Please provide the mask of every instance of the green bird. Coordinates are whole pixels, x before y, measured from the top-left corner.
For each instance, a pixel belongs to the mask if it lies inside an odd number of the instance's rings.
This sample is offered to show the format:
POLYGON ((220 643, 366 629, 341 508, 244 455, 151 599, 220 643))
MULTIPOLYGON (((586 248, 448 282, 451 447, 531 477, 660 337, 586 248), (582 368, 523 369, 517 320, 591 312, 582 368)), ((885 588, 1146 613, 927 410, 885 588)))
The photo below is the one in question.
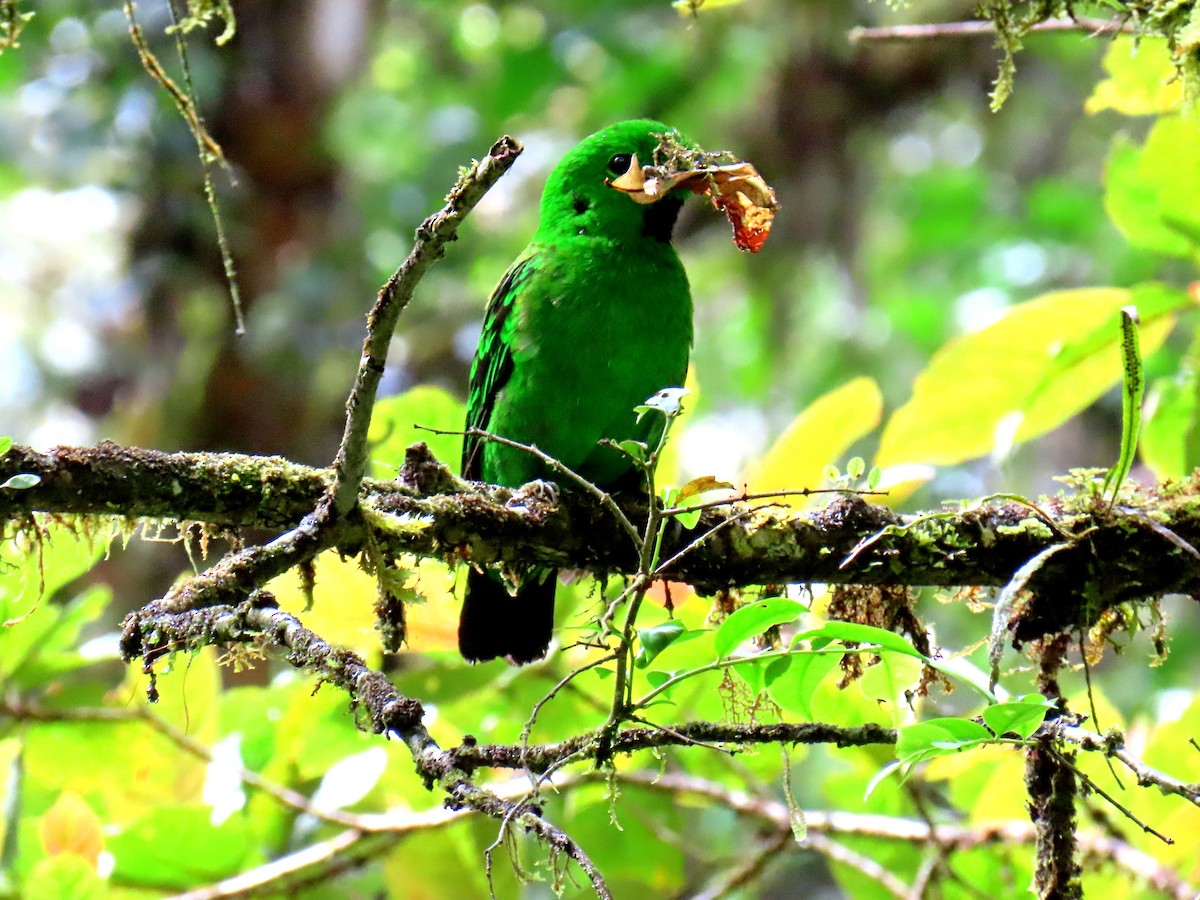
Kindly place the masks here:
MULTIPOLYGON (((618 450, 598 443, 604 439, 655 441, 661 433, 662 417, 649 415, 639 423, 633 409, 663 388, 684 385, 692 338, 692 301, 685 271, 670 241, 685 192, 678 189, 651 203, 637 201, 610 183, 653 159, 661 137, 673 129, 653 120, 620 121, 584 139, 564 157, 549 177, 541 199, 539 224, 532 241, 511 265, 490 297, 470 377, 467 426, 539 448, 605 490, 637 480, 632 462, 618 450)), ((552 635, 556 572, 530 573, 512 595, 495 573, 472 570, 468 574, 458 633, 460 652, 470 662, 501 657, 519 665, 545 656, 552 635)), ((467 479, 514 487, 555 476, 530 453, 469 434, 463 447, 462 474, 467 479)), ((688 144, 674 133, 677 145, 688 144)))

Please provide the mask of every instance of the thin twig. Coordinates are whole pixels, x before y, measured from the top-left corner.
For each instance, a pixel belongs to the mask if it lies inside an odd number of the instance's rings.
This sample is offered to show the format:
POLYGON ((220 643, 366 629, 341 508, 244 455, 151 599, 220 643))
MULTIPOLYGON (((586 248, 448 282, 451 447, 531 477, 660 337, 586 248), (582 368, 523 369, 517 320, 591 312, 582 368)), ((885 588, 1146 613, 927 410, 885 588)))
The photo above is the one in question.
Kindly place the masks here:
MULTIPOLYGON (((757 796, 707 779, 681 773, 625 772, 619 776, 619 783, 632 784, 649 790, 703 797, 743 815, 747 815, 780 829, 790 828, 790 814, 784 803, 772 797, 757 796)), ((820 853, 825 849, 814 844, 813 837, 832 834, 865 836, 916 844, 930 844, 935 839, 929 825, 918 820, 871 814, 805 809, 803 814, 807 829, 807 842, 820 853)), ((1116 866, 1176 900, 1195 900, 1197 889, 1148 854, 1121 840, 1104 835, 1080 833, 1077 837, 1081 851, 1094 858, 1112 861, 1116 866)), ((1034 824, 1025 820, 1014 820, 969 827, 954 823, 938 824, 936 838, 942 846, 959 850, 968 850, 987 844, 1031 844, 1037 839, 1034 824)), ((601 777, 594 772, 580 777, 594 781, 601 777)))
POLYGON ((707 530, 665 561, 659 564, 655 569, 653 575, 657 577, 662 577, 670 567, 714 535, 723 528, 735 523, 740 522, 762 509, 764 507, 757 507, 752 509, 741 511, 730 516, 707 530))
POLYGON ((417 228, 411 253, 382 288, 367 318, 367 330, 360 363, 346 406, 346 422, 343 437, 333 464, 335 480, 331 490, 333 510, 339 517, 347 514, 356 504, 368 457, 367 435, 379 383, 383 374, 391 341, 399 316, 411 299, 416 286, 428 268, 445 254, 445 245, 455 239, 459 225, 489 189, 513 164, 523 149, 515 139, 505 136, 495 143, 483 160, 461 173, 458 181, 447 197, 444 208, 428 218, 417 228))
MULTIPOLYGON (((213 163, 218 163, 228 172, 233 171, 218 147, 215 156, 207 151, 208 144, 216 145, 208 132, 201 115, 192 76, 184 30, 180 28, 174 0, 168 0, 167 4, 173 24, 172 30, 180 63, 184 87, 194 118, 189 120, 197 146, 199 159, 202 167, 204 194, 213 219, 219 252, 234 314, 235 333, 240 336, 244 335, 246 330, 239 283, 233 257, 216 193, 212 175, 213 163)), ((132 11, 129 15, 132 22, 132 11)))
POLYGON ((1168 845, 1175 844, 1174 839, 1160 832, 1145 822, 1103 789, 1085 773, 1080 770, 1066 755, 1049 746, 1050 751, 1060 764, 1072 770, 1077 777, 1091 790, 1103 798, 1128 819, 1148 834, 1152 835, 1168 845))
MULTIPOLYGON (((973 20, 969 21, 851 28, 847 34, 849 42, 853 44, 866 41, 924 40, 928 39, 991 36, 996 33, 995 24, 986 20, 973 20)), ((1088 18, 1081 17, 1072 19, 1052 19, 1034 24, 1027 30, 1034 32, 1089 31, 1093 36, 1120 33, 1133 34, 1137 32, 1136 25, 1129 21, 1088 18)))
POLYGON ((1162 793, 1180 796, 1200 808, 1200 783, 1187 783, 1151 768, 1124 749, 1122 736, 1113 732, 1105 736, 1072 725, 1056 724, 1054 730, 1056 736, 1086 751, 1101 752, 1105 757, 1119 761, 1134 774, 1139 786, 1156 786, 1162 793))
MULTIPOLYGON (((542 708, 575 678, 585 672, 616 659, 616 653, 611 653, 598 657, 579 667, 574 669, 556 683, 552 689, 534 704, 522 730, 520 737, 520 742, 523 756, 528 750, 531 733, 542 708)), ((535 781, 535 774, 526 770, 531 781, 535 781)))
POLYGON ((800 488, 775 491, 749 493, 744 491, 734 496, 689 506, 668 507, 661 510, 663 516, 673 516, 746 502, 769 499, 777 499, 796 496, 805 497, 826 494, 862 496, 888 496, 890 492, 886 490, 855 490, 843 488, 800 488))

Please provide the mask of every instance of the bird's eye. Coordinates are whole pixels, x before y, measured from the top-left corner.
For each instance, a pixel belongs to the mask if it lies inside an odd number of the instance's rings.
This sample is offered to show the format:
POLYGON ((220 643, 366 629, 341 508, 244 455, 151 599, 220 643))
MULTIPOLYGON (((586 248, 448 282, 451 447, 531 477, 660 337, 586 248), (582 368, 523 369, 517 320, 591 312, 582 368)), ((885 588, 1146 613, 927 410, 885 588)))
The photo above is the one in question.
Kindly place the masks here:
POLYGON ((609 171, 616 175, 622 175, 626 173, 630 166, 632 159, 631 154, 616 154, 608 161, 608 167, 609 171))

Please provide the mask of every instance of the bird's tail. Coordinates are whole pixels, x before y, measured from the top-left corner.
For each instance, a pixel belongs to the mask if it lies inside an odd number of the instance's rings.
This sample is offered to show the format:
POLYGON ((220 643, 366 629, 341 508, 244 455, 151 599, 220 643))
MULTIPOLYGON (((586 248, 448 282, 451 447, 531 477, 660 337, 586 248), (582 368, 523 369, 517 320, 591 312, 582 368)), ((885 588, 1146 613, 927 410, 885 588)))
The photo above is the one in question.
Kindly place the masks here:
POLYGON ((468 576, 460 617, 458 635, 460 653, 467 661, 480 662, 502 657, 515 664, 525 664, 544 657, 548 649, 553 627, 556 573, 551 572, 543 579, 531 578, 518 589, 516 596, 510 596, 504 585, 492 574, 471 569, 468 576))

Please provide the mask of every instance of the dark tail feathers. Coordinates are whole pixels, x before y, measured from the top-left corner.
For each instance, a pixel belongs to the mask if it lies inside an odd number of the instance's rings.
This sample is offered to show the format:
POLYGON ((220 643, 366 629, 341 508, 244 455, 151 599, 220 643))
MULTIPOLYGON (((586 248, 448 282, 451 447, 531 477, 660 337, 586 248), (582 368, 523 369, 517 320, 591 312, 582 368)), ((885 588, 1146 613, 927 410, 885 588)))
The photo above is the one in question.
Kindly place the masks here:
POLYGON ((503 584, 492 574, 470 569, 460 615, 458 635, 460 653, 467 661, 480 662, 502 657, 516 664, 528 663, 545 657, 551 638, 553 626, 556 573, 551 571, 541 580, 531 577, 517 592, 515 597, 509 595, 503 584))

